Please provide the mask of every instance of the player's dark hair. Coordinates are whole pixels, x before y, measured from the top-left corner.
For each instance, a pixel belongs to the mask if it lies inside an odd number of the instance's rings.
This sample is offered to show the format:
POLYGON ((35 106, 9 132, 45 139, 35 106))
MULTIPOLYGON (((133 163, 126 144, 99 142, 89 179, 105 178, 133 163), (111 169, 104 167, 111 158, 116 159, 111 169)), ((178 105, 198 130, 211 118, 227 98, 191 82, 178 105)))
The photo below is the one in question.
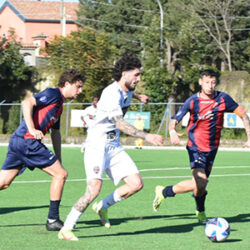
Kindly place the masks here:
POLYGON ((202 78, 204 76, 216 77, 216 82, 218 82, 218 77, 219 77, 217 73, 212 69, 204 69, 206 70, 202 70, 200 74, 200 78, 202 78))
POLYGON ((93 96, 92 100, 93 102, 95 98, 96 100, 96 97, 99 101, 99 97, 97 96, 93 96))
POLYGON ((122 72, 132 70, 137 68, 140 69, 141 67, 141 61, 135 56, 129 55, 125 55, 115 63, 113 74, 113 78, 117 81, 121 80, 122 72))
POLYGON ((82 72, 77 69, 67 69, 67 70, 63 72, 59 80, 58 86, 60 87, 64 87, 65 83, 66 82, 70 82, 68 83, 72 84, 78 81, 82 81, 83 84, 85 81, 85 77, 82 72))

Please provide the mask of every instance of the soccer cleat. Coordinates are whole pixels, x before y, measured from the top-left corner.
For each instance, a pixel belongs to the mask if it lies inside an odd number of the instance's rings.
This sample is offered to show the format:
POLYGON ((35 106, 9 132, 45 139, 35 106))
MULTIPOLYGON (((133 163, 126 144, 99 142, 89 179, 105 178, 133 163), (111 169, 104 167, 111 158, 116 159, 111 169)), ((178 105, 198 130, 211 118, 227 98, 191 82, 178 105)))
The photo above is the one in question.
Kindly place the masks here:
POLYGON ((72 230, 68 229, 64 230, 60 230, 58 234, 58 238, 61 240, 74 241, 78 241, 79 239, 73 234, 72 230))
POLYGON ((55 221, 50 223, 47 219, 46 228, 48 231, 57 231, 61 230, 62 226, 63 228, 64 223, 60 220, 58 219, 59 220, 55 220, 55 221))
POLYGON ((204 211, 201 212, 196 210, 196 215, 200 224, 206 224, 207 220, 207 219, 206 215, 204 211))
POLYGON ((108 210, 101 209, 100 204, 102 203, 95 202, 92 207, 93 210, 99 215, 101 224, 102 225, 107 228, 110 228, 111 227, 108 217, 108 210))
POLYGON ((165 198, 162 193, 162 192, 164 188, 163 186, 156 186, 155 191, 155 198, 153 202, 153 209, 156 213, 157 212, 162 201, 166 199, 165 198))

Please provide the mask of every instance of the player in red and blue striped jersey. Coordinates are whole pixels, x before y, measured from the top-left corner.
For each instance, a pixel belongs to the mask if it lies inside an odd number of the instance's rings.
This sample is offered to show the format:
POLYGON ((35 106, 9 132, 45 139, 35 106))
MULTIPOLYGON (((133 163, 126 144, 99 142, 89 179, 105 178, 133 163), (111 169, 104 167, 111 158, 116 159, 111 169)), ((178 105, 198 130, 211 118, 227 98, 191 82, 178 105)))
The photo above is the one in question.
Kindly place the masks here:
POLYGON ((205 206, 205 201, 207 193, 206 188, 208 182, 208 178, 211 172, 213 164, 219 145, 223 123, 223 118, 224 112, 233 112, 242 118, 248 138, 247 142, 242 146, 246 147, 250 147, 250 125, 249 118, 243 108, 232 99, 228 94, 215 90, 215 87, 218 80, 217 73, 209 69, 202 71, 199 81, 201 91, 187 99, 176 115, 172 117, 169 126, 169 131, 171 139, 171 143, 176 145, 181 143, 179 137, 183 135, 175 131, 176 126, 189 111, 190 115, 190 118, 187 129, 188 138, 187 149, 189 154, 190 164, 193 176, 193 178, 188 180, 184 180, 172 186, 162 187, 164 186, 157 186, 155 190, 156 195, 153 204, 154 211, 157 211, 162 201, 167 197, 173 197, 177 194, 181 193, 192 192, 196 202, 196 212, 199 222, 204 223, 206 222, 205 206))
POLYGON ((59 88, 49 88, 33 96, 27 98, 22 102, 22 106, 24 119, 11 137, 9 144, 7 156, 0 172, 0 190, 8 188, 17 175, 21 174, 26 167, 30 169, 39 168, 48 174, 52 177, 52 181, 50 189, 50 204, 48 218, 46 225, 47 230, 52 231, 60 230, 63 224, 59 217, 59 207, 65 181, 67 177, 67 172, 63 167, 61 161, 61 147, 60 124, 60 117, 62 113, 64 100, 66 98, 76 98, 82 91, 82 87, 85 80, 84 76, 79 70, 73 69, 69 69, 62 74, 59 81, 59 88), (51 129, 51 134, 52 142, 55 154, 48 149, 41 141, 45 135, 51 129))

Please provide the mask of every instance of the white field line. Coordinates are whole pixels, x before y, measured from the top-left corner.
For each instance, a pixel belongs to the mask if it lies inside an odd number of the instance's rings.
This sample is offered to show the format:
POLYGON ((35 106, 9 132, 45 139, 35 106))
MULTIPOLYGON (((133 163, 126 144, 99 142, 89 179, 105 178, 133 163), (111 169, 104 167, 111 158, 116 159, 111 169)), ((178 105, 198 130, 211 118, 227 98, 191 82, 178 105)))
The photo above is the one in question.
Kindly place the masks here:
MULTIPOLYGON (((146 176, 142 178, 145 179, 172 179, 185 178, 189 178, 192 176, 190 175, 186 175, 184 176, 146 176)), ((140 170, 140 172, 157 171, 164 171, 183 170, 190 170, 188 167, 186 168, 174 168, 154 169, 144 169, 140 170)), ((209 177, 231 177, 250 176, 250 173, 247 173, 243 174, 213 174, 209 177)), ((43 183, 49 183, 52 181, 50 180, 38 180, 34 181, 14 181, 13 184, 24 184, 43 183)), ((223 169, 250 168, 250 166, 224 166, 220 167, 213 167, 216 169, 223 169)), ((79 182, 86 181, 86 179, 68 179, 67 182, 79 182)), ((103 178, 103 180, 109 180, 109 178, 103 178)))
MULTIPOLYGON (((141 172, 157 171, 165 171, 180 170, 189 170, 190 172, 190 168, 188 165, 187 167, 177 168, 163 168, 147 169, 143 169, 139 171, 141 172)), ((213 169, 229 169, 244 168, 250 168, 250 166, 222 166, 220 167, 213 167, 213 169)))

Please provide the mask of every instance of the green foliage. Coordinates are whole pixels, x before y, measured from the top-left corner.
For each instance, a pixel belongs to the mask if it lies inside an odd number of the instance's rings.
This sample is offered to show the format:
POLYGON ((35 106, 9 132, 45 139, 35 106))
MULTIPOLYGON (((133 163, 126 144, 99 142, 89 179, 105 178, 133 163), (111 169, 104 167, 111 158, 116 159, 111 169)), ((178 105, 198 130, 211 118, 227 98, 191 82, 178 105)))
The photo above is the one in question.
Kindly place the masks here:
MULTIPOLYGON (((140 1, 138 0, 126 0, 98 1, 80 0, 80 9, 78 12, 78 24, 82 27, 90 26, 99 31, 104 31, 110 35, 112 44, 116 46, 119 50, 120 54, 129 53, 139 53, 142 49, 140 35, 147 31, 148 24, 144 25, 144 17, 146 12, 141 10, 148 10, 150 14, 152 9, 148 7, 151 5, 149 0, 140 1)), ((157 6, 157 3, 154 5, 157 6)))
POLYGON ((11 134, 16 130, 20 123, 20 106, 14 105, 15 106, 11 106, 11 108, 9 110, 9 118, 7 123, 6 124, 6 132, 9 134, 11 134))
POLYGON ((38 77, 36 69, 32 67, 25 65, 23 58, 19 51, 21 47, 20 43, 16 41, 15 32, 11 30, 9 36, 8 40, 3 38, 0 42, 0 100, 6 100, 7 102, 11 102, 14 100, 18 100, 22 99, 25 95, 27 90, 35 91, 34 87, 36 82, 38 82, 38 77))
POLYGON ((112 76, 113 61, 115 60, 115 56, 116 50, 114 46, 110 45, 109 36, 103 33, 96 33, 93 29, 87 28, 81 31, 73 32, 68 37, 56 37, 50 44, 46 52, 50 55, 49 62, 49 71, 54 72, 57 74, 56 83, 61 73, 68 68, 77 68, 83 72, 87 78, 83 89, 83 93, 78 97, 78 101, 85 102, 91 102, 93 95, 99 95, 104 87, 105 87, 111 82, 112 76))

